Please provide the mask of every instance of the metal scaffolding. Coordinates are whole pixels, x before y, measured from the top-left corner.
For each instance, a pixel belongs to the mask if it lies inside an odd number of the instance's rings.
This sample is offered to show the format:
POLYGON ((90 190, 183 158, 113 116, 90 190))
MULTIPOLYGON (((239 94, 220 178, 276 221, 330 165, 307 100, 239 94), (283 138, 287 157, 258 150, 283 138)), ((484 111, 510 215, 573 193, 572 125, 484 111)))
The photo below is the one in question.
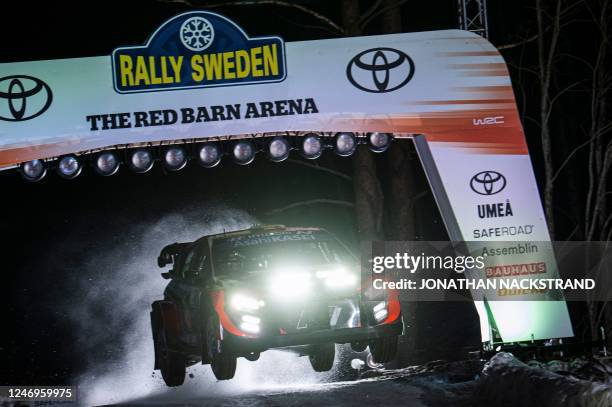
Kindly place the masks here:
POLYGON ((458 8, 459 28, 476 33, 488 39, 488 26, 487 17, 486 0, 457 0, 458 8))

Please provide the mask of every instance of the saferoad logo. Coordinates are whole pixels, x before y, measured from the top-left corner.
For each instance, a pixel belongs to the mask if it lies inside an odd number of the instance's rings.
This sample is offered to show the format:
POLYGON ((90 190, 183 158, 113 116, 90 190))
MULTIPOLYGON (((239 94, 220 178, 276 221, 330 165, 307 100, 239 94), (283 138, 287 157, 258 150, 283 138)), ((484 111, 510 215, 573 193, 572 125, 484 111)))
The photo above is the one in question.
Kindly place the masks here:
POLYGON ((24 121, 29 120, 41 115, 48 109, 52 102, 53 97, 51 89, 46 83, 39 79, 31 76, 23 75, 13 75, 0 78, 0 120, 9 121, 24 121))
POLYGON ((373 48, 362 52, 353 57, 347 66, 346 73, 348 79, 352 85, 363 91, 375 93, 382 93, 394 91, 404 86, 412 79, 415 69, 414 63, 410 57, 402 51, 391 48, 373 48))
POLYGON ((284 42, 278 37, 265 37, 249 38, 241 28, 223 16, 210 12, 198 11, 181 14, 169 20, 156 30, 144 46, 122 47, 114 50, 112 54, 113 80, 115 90, 119 93, 128 93, 210 87, 276 82, 284 81, 286 74, 286 68, 284 42))
POLYGON ((490 171, 483 171, 476 174, 470 179, 470 188, 476 193, 482 195, 493 195, 499 193, 506 187, 507 183, 506 178, 500 172, 490 171))

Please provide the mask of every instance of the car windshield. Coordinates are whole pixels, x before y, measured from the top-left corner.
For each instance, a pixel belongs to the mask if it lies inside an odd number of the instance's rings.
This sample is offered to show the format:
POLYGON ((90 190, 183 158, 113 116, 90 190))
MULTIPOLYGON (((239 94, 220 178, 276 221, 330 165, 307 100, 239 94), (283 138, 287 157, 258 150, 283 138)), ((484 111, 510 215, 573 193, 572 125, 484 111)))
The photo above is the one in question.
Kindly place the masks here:
POLYGON ((226 277, 238 279, 270 271, 281 271, 289 269, 311 269, 323 266, 346 264, 354 261, 347 249, 330 235, 319 231, 273 231, 275 232, 262 233, 224 238, 214 241, 212 248, 212 255, 214 267, 214 272, 217 277, 226 277))

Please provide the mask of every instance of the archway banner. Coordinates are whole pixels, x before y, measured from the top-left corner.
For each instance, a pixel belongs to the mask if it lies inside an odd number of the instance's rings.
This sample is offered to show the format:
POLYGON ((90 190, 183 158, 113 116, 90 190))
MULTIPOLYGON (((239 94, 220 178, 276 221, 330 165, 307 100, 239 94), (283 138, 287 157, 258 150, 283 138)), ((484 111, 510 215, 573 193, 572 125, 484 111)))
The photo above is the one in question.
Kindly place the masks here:
MULTIPOLYGON (((251 37, 226 17, 203 10, 180 14, 161 25, 143 45, 130 44, 116 48, 109 56, 0 64, 0 169, 8 169, 33 159, 53 160, 64 154, 86 154, 105 148, 175 141, 184 142, 292 131, 339 132, 393 132, 397 139, 421 136, 423 148, 418 149, 429 179, 440 184, 433 189, 451 238, 461 240, 518 240, 549 241, 549 237, 508 71, 501 55, 487 40, 467 31, 454 30, 286 43, 277 36, 251 37), (511 215, 479 218, 478 204, 511 205, 511 215)), ((490 306, 504 341, 540 339, 573 335, 565 303, 517 302, 510 317, 493 302, 490 306), (537 326, 531 316, 544 314, 553 323, 537 326)), ((489 317, 480 309, 483 340, 489 340, 489 317)), ((545 259, 551 266, 554 271, 554 258, 545 259)))

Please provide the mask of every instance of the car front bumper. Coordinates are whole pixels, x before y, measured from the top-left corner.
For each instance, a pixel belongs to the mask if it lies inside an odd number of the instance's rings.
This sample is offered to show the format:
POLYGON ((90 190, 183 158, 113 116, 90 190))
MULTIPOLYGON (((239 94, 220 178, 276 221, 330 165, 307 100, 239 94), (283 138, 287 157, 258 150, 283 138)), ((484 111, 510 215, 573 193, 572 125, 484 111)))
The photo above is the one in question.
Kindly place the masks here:
POLYGON ((284 335, 280 335, 256 337, 242 337, 230 334, 226 332, 223 337, 222 344, 223 349, 235 354, 239 356, 254 352, 262 352, 269 349, 308 345, 312 345, 324 343, 334 343, 367 342, 374 339, 401 335, 403 331, 403 324, 400 317, 394 323, 372 326, 350 328, 324 329, 301 333, 292 333, 284 335))

